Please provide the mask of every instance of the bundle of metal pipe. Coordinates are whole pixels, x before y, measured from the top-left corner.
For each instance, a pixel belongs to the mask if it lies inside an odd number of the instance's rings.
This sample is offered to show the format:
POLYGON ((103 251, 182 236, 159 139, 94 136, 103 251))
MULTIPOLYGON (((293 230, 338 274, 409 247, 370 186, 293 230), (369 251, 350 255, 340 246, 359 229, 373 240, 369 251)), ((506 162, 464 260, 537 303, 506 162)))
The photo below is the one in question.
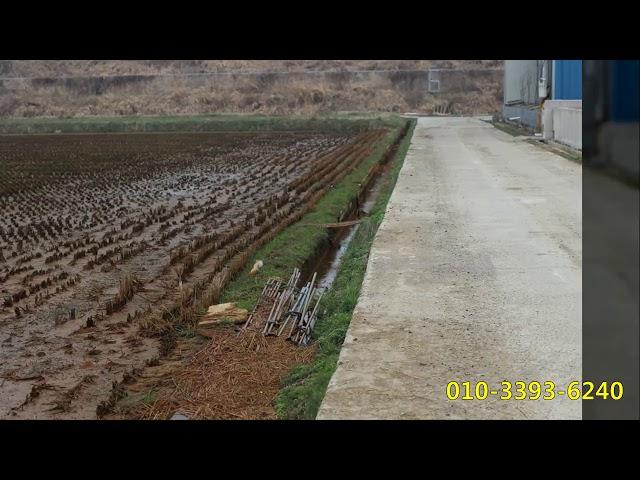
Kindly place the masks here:
POLYGON ((251 324, 258 306, 267 299, 273 299, 272 307, 262 330, 263 336, 281 336, 288 326, 287 339, 301 346, 308 345, 312 331, 316 321, 319 304, 323 294, 323 289, 315 287, 317 274, 313 273, 313 278, 300 289, 296 288, 302 273, 296 268, 286 284, 278 279, 269 279, 264 288, 260 299, 257 303, 247 321, 244 328, 251 324))

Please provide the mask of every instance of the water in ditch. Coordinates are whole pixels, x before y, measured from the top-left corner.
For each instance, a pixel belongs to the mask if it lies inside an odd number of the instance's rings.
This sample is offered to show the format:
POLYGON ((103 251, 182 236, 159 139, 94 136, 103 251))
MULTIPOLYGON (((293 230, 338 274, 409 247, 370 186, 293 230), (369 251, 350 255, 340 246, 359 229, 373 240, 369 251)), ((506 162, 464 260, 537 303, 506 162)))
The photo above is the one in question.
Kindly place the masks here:
MULTIPOLYGON (((335 280, 343 257, 348 248, 360 225, 355 224, 351 226, 339 228, 337 232, 331 240, 331 245, 325 253, 320 256, 316 264, 316 269, 318 276, 318 288, 329 289, 335 280)), ((369 215, 380 193, 382 185, 389 175, 389 165, 385 165, 381 170, 381 173, 374 177, 369 187, 365 191, 359 206, 347 220, 353 220, 365 217, 369 215)))

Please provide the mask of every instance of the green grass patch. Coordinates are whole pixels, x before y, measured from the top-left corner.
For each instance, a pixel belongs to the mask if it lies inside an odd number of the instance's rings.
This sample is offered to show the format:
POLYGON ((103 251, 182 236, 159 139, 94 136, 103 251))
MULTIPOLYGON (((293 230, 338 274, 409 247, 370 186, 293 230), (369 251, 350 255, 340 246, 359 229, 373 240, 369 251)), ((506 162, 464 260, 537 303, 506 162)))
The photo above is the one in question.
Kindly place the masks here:
POLYGON ((233 320, 229 318, 223 317, 225 318, 221 318, 217 325, 224 327, 229 327, 234 325, 235 324, 233 320))
POLYGON ((195 328, 186 325, 180 324, 176 324, 176 334, 181 337, 184 338, 193 338, 197 335, 196 334, 195 328))
POLYGON ((387 204, 392 192, 410 144, 416 121, 411 119, 412 124, 406 136, 399 145, 392 162, 391 170, 384 184, 369 217, 361 223, 344 256, 334 283, 323 299, 320 309, 321 315, 312 334, 318 349, 312 364, 303 364, 295 367, 286 378, 283 388, 276 398, 276 411, 279 418, 286 419, 315 419, 330 379, 336 368, 339 355, 360 291, 365 274, 369 251, 378 228, 383 219, 387 204))
POLYGON ((148 405, 152 404, 156 399, 157 395, 157 392, 153 391, 149 391, 142 397, 141 402, 148 405))
POLYGON ((74 117, 64 118, 47 117, 11 118, 0 118, 0 133, 7 134, 85 133, 166 132, 187 131, 191 132, 204 131, 237 132, 301 131, 317 132, 343 130, 356 131, 382 127, 397 124, 400 117, 388 114, 334 114, 310 116, 273 116, 238 114, 216 114, 214 115, 167 116, 74 117))

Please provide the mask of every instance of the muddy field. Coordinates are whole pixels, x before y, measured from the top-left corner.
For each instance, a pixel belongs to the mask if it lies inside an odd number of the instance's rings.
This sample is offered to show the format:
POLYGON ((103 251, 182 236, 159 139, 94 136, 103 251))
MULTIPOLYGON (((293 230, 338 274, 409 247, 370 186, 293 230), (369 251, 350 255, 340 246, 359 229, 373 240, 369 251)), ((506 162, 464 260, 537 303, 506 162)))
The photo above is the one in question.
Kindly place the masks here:
POLYGON ((166 331, 190 327, 197 319, 199 312, 217 300, 222 289, 255 250, 309 210, 330 187, 367 156, 385 132, 379 130, 360 133, 321 134, 297 133, 205 133, 0 136, 0 363, 0 418, 94 418, 107 410, 114 385, 122 382, 132 371, 156 364, 159 356, 173 349, 166 331))

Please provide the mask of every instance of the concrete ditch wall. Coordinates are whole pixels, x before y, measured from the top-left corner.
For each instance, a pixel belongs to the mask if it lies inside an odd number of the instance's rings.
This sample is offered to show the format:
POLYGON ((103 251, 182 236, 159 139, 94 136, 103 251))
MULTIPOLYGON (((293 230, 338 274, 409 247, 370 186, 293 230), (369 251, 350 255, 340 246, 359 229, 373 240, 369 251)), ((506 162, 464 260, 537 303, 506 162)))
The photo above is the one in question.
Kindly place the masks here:
POLYGON ((546 140, 552 140, 582 151, 582 100, 549 100, 544 103, 542 113, 542 122, 543 138, 546 140))

